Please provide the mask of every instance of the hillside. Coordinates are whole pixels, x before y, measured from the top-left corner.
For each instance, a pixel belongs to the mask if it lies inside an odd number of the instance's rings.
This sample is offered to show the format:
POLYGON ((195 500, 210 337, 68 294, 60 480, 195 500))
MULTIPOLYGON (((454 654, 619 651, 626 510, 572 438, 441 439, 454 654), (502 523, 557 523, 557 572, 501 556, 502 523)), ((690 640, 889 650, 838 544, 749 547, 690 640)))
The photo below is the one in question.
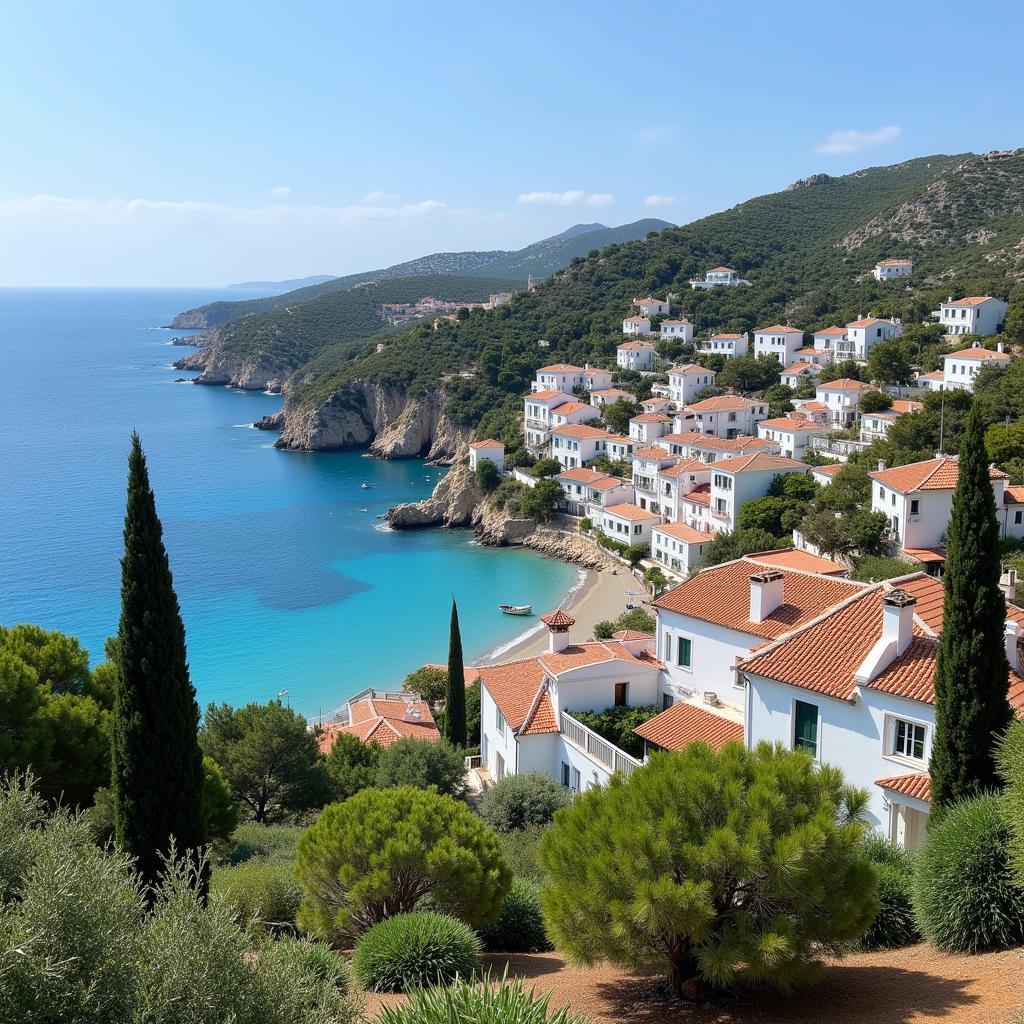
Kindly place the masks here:
POLYGON ((449 301, 482 302, 493 292, 509 290, 515 283, 504 279, 458 277, 449 275, 426 275, 378 283, 326 294, 263 314, 237 319, 211 330, 201 350, 176 362, 180 369, 203 369, 199 382, 260 389, 280 387, 291 373, 329 347, 332 355, 327 367, 339 365, 358 351, 368 337, 389 329, 380 314, 381 304, 414 302, 428 296, 449 301))
POLYGON ((557 235, 517 251, 502 250, 436 253, 385 268, 326 280, 284 293, 237 301, 219 301, 181 313, 172 320, 170 328, 210 328, 244 316, 263 313, 369 283, 419 276, 446 275, 472 275, 494 278, 507 278, 524 285, 530 273, 539 280, 566 266, 573 258, 613 243, 642 238, 650 231, 669 226, 667 222, 654 219, 645 219, 634 223, 613 228, 596 225, 577 225, 557 235))
POLYGON ((257 291, 278 294, 324 283, 335 279, 333 275, 313 275, 303 278, 278 281, 253 281, 228 284, 228 289, 242 291, 257 291))
POLYGON ((644 240, 609 246, 594 256, 578 260, 531 293, 518 293, 510 305, 431 331, 418 328, 390 340, 384 349, 328 369, 320 361, 315 374, 298 374, 285 409, 283 446, 317 447, 316 435, 309 432, 310 410, 319 410, 319 421, 346 390, 367 381, 402 388, 412 397, 429 395, 444 381, 448 397, 446 410, 454 422, 492 432, 510 428, 511 416, 537 365, 560 360, 610 363, 634 295, 671 293, 699 331, 751 329, 783 319, 809 330, 870 312, 920 322, 948 292, 1007 294, 1024 276, 1024 155, 993 164, 971 155, 928 157, 839 177, 817 175, 772 194, 644 240), (753 282, 751 288, 691 291, 688 279, 719 263, 728 263, 753 282), (875 283, 869 271, 880 257, 906 254, 916 260, 911 283, 875 283), (452 377, 474 369, 479 376, 471 383, 452 377), (550 348, 538 349, 537 339, 548 339, 550 348))

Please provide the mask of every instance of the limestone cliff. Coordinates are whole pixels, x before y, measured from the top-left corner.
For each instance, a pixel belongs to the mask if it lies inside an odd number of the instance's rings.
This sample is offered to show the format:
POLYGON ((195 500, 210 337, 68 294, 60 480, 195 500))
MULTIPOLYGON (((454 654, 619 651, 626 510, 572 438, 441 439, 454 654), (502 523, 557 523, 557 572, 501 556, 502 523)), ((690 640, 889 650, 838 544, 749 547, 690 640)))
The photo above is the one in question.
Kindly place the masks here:
POLYGON ((193 381, 198 384, 213 385, 225 385, 242 389, 281 392, 285 383, 285 374, 263 364, 258 353, 242 355, 225 350, 222 337, 217 328, 211 328, 193 339, 192 343, 199 346, 197 351, 176 361, 174 365, 178 369, 202 371, 193 381))
POLYGON ((173 329, 203 329, 210 326, 205 313, 203 309, 192 309, 176 315, 172 320, 168 326, 173 329))
POLYGON ((439 481, 430 497, 420 502, 401 504, 388 511, 388 522, 394 529, 403 529, 434 526, 453 527, 470 526, 473 513, 482 497, 475 485, 472 472, 467 464, 463 463, 454 467, 439 481))

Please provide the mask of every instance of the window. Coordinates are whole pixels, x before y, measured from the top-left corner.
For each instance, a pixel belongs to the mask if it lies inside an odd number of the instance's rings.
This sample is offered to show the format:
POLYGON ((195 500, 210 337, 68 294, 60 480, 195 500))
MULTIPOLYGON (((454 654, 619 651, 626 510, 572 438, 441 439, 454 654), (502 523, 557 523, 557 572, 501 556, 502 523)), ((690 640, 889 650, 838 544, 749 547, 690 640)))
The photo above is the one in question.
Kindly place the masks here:
POLYGON ((628 682, 615 683, 614 690, 614 706, 624 706, 627 704, 628 690, 628 682))
POLYGON ((910 514, 915 515, 919 514, 919 499, 912 499, 910 503, 910 514))
POLYGON ((688 668, 691 667, 692 659, 692 643, 691 639, 679 636, 677 644, 677 665, 688 668))
POLYGON ((569 788, 572 793, 579 793, 581 786, 581 772, 576 768, 571 768, 571 780, 569 788))
POLYGON ((1024 512, 1019 510, 1014 513, 1014 521, 1015 525, 1021 525, 1024 520, 1024 512))
POLYGON ((662 710, 666 710, 671 707, 674 703, 674 696, 667 694, 662 694, 662 710))
POLYGON ((894 723, 892 747, 892 754, 920 761, 924 760, 926 727, 923 725, 898 719, 894 723))
POLYGON ((498 707, 495 708, 496 714, 495 723, 498 732, 503 738, 506 726, 506 720, 498 707))
POLYGON ((798 700, 797 699, 794 703, 794 730, 793 745, 794 749, 803 749, 816 758, 818 745, 818 706, 798 700))

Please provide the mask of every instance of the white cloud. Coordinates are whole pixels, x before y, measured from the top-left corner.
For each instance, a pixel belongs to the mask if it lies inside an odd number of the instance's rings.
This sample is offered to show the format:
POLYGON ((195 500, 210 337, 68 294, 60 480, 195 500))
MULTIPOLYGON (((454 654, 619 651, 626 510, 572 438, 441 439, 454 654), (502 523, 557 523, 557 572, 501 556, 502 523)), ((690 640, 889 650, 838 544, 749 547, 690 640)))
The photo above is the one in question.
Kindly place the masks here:
POLYGON ((271 189, 271 194, 277 196, 286 196, 291 194, 293 190, 291 186, 283 185, 271 189))
POLYGON ((673 196, 660 194, 650 194, 644 200, 644 205, 649 206, 655 206, 672 205, 678 202, 677 198, 673 196))
POLYGON ((363 201, 370 204, 393 203, 397 201, 399 197, 397 195, 381 191, 375 190, 369 192, 363 197, 363 201))
POLYGON ((605 206, 614 202, 614 195, 607 193, 592 193, 588 194, 581 190, 570 190, 563 192, 535 191, 518 195, 517 201, 522 204, 569 206, 583 205, 590 206, 605 206))
POLYGON ((831 132, 826 138, 816 149, 816 153, 832 155, 853 153, 868 148, 889 142, 900 136, 902 129, 898 126, 888 124, 873 131, 839 130, 831 132))

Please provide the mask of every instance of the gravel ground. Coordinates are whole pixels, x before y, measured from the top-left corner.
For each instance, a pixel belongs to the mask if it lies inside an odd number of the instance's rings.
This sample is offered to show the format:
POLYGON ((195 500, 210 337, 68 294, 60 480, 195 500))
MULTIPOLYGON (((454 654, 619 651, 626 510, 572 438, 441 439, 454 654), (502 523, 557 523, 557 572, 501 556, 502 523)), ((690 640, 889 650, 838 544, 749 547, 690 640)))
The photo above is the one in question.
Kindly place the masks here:
MULTIPOLYGON (((595 1024, 843 1024, 934 1024, 937 1020, 959 1024, 1007 1024, 1015 1009, 1024 1005, 1024 949, 968 957, 945 955, 924 944, 901 950, 853 955, 828 968, 823 982, 811 990, 786 997, 770 994, 744 997, 704 1009, 674 1005, 663 998, 653 979, 637 978, 610 967, 572 968, 556 954, 522 954, 485 957, 494 974, 500 975, 507 961, 510 976, 523 977, 540 993, 552 992, 552 1007, 568 1005, 595 1024)), ((401 1002, 402 996, 369 996, 367 1009, 372 1019, 380 1005, 401 1002)))

